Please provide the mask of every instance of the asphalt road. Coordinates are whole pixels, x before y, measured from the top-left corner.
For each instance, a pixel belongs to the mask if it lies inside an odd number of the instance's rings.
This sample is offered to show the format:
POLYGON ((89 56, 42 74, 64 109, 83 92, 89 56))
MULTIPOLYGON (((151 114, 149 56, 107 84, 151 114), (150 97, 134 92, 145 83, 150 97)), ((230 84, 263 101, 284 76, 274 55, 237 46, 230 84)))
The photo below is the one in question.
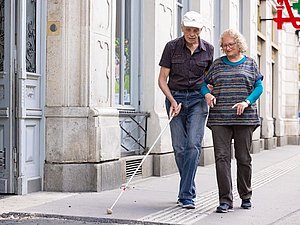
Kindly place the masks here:
POLYGON ((33 214, 13 213, 4 213, 0 215, 0 224, 3 225, 121 225, 119 224, 126 225, 149 225, 160 224, 162 223, 141 222, 135 221, 115 220, 115 222, 101 218, 78 217, 66 216, 59 216, 43 215, 45 216, 39 215, 37 216, 33 214))

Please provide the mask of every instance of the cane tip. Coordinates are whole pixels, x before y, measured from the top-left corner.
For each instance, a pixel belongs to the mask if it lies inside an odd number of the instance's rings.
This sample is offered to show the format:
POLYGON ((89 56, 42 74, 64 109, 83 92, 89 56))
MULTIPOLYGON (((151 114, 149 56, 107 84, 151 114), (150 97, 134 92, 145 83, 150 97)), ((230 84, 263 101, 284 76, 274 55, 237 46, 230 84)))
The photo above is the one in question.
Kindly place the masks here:
POLYGON ((107 214, 112 214, 112 212, 113 212, 111 208, 107 208, 107 214))

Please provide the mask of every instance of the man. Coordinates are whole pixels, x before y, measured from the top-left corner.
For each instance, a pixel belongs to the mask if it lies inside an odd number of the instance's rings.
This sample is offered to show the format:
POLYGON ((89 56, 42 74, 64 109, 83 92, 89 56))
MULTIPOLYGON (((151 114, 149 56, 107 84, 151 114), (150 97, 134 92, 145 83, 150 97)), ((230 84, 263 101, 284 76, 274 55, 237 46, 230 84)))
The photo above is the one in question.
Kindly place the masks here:
POLYGON ((196 189, 194 180, 201 152, 201 144, 204 132, 204 127, 208 111, 208 107, 203 96, 199 92, 204 79, 204 75, 208 70, 213 60, 213 46, 200 38, 200 33, 204 25, 200 14, 191 10, 185 14, 182 20, 182 27, 183 36, 171 41, 166 44, 159 64, 161 67, 158 82, 160 88, 166 97, 166 109, 170 116, 174 116, 170 124, 172 143, 174 151, 176 163, 181 177, 180 182, 178 198, 178 204, 184 208, 191 209, 195 208, 194 199, 196 196, 196 189))

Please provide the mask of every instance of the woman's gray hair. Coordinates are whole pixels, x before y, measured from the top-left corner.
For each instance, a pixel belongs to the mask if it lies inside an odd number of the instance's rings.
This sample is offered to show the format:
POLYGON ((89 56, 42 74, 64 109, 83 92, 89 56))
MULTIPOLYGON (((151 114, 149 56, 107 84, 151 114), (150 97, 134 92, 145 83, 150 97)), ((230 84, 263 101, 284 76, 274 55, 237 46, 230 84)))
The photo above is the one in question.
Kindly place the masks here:
MULTIPOLYGON (((219 40, 220 46, 222 49, 223 41, 224 36, 228 36, 233 38, 235 41, 238 47, 240 52, 243 53, 247 51, 248 47, 246 41, 244 37, 239 31, 232 29, 226 29, 221 35, 219 40)), ((222 50, 224 53, 223 49, 222 50)))

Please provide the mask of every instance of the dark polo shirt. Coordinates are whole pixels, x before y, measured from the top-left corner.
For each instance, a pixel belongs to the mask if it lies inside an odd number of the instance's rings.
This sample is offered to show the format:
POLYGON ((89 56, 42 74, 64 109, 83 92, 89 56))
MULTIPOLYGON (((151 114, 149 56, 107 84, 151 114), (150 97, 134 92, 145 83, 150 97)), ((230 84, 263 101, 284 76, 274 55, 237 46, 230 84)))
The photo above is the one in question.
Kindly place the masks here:
POLYGON ((204 79, 204 75, 211 65, 213 61, 213 53, 214 49, 213 46, 204 40, 200 39, 200 44, 191 56, 191 52, 186 46, 184 36, 178 38, 167 43, 164 49, 159 65, 163 67, 170 68, 170 71, 168 83, 170 90, 200 90, 202 83, 204 79))

